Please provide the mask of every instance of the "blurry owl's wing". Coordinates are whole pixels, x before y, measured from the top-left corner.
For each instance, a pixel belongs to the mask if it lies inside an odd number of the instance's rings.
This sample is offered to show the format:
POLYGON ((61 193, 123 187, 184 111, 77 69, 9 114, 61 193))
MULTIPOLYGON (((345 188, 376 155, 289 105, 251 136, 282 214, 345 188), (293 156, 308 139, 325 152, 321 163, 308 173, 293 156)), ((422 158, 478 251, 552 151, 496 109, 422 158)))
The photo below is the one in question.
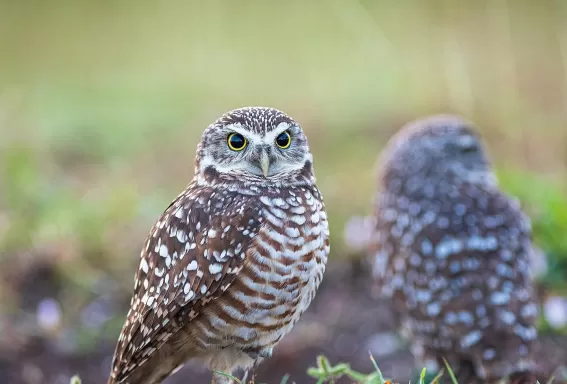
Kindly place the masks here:
POLYGON ((393 261, 395 257, 400 258, 405 257, 405 251, 396 240, 400 237, 395 237, 391 234, 397 230, 396 226, 398 216, 407 215, 405 211, 401 210, 397 207, 396 200, 398 198, 387 193, 379 193, 375 203, 374 221, 372 224, 372 234, 368 242, 367 248, 368 258, 372 267, 371 271, 377 295, 387 298, 392 298, 397 292, 401 293, 399 284, 392 284, 392 279, 394 275, 394 268, 393 261))
POLYGON ((461 337, 483 321, 491 323, 491 329, 498 329, 502 311, 511 311, 522 326, 531 327, 534 320, 531 302, 534 298, 531 286, 531 277, 529 259, 532 250, 530 221, 516 203, 498 190, 481 188, 475 185, 463 184, 453 198, 441 202, 435 215, 424 214, 419 222, 420 231, 415 234, 415 239, 409 248, 405 266, 406 275, 403 288, 407 299, 406 304, 414 319, 424 324, 431 322, 428 326, 423 326, 421 333, 441 334, 444 338, 461 337), (431 318, 442 314, 449 320, 432 322, 431 318), (460 317, 455 321, 455 313, 460 317))
POLYGON ((136 277, 135 287, 130 310, 120 336, 114 357, 112 374, 118 382, 126 378, 133 369, 147 361, 153 353, 173 335, 198 314, 206 303, 216 298, 229 287, 242 267, 246 252, 262 224, 261 210, 257 202, 235 192, 214 190, 210 188, 191 185, 164 212, 153 228, 145 243, 136 277))

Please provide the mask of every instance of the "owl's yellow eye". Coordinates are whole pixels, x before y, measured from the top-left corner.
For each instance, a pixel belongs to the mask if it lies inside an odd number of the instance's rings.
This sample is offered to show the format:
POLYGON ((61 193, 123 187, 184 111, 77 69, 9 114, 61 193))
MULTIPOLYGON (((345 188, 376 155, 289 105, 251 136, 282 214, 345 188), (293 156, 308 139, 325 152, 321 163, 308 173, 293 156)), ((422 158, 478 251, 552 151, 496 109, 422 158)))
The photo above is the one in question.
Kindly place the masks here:
POLYGON ((245 137, 240 134, 236 133, 232 133, 228 136, 227 141, 228 145, 230 149, 235 151, 239 151, 243 150, 246 146, 247 145, 247 141, 245 137))
POLYGON ((285 149, 291 146, 291 137, 288 131, 285 131, 278 135, 275 141, 278 147, 285 149))

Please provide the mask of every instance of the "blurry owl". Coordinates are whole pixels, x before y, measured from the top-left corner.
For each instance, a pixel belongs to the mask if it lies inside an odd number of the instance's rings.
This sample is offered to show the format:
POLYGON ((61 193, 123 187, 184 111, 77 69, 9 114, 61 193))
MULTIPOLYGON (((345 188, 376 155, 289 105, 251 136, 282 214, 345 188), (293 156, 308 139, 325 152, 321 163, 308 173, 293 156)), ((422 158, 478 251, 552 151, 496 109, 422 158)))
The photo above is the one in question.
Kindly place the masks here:
POLYGON ((410 342, 412 352, 420 366, 442 367, 444 357, 456 372, 472 371, 474 377, 486 380, 502 378, 516 372, 528 371, 534 368, 533 350, 537 335, 535 325, 538 309, 534 291, 530 262, 532 252, 530 219, 521 211, 518 203, 500 190, 483 143, 473 124, 456 116, 440 115, 416 121, 406 125, 391 138, 378 161, 378 188, 374 208, 374 232, 369 244, 372 273, 381 295, 392 301, 395 313, 410 342))

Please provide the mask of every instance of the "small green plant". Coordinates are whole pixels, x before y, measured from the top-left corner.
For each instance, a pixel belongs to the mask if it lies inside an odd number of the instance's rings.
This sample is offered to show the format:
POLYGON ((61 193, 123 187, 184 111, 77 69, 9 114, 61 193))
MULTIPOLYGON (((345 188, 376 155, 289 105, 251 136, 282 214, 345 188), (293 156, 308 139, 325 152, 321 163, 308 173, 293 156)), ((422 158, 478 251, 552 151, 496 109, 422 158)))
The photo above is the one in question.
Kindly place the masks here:
POLYGON ((81 380, 79 376, 78 375, 74 375, 70 380, 70 384, 81 384, 81 380))
MULTIPOLYGON (((444 372, 443 368, 436 376, 432 379, 431 384, 437 384, 442 376, 443 376, 444 372)), ((425 367, 424 369, 423 367, 422 372, 425 376, 426 371, 425 367)), ((423 382, 420 382, 420 384, 423 384, 423 382)))
MULTIPOLYGON (((248 382, 247 381, 248 372, 246 372, 243 378, 239 379, 233 376, 234 375, 227 374, 223 372, 217 371, 212 371, 215 373, 225 377, 229 378, 238 384, 256 384, 252 381, 248 382)), ((289 375, 285 374, 280 383, 281 384, 287 384, 289 379, 289 375)), ((260 384, 262 383, 257 383, 260 384)))
POLYGON ((220 371, 213 371, 214 373, 231 379, 232 380, 233 380, 238 384, 246 384, 246 375, 245 373, 245 377, 241 380, 237 378, 230 374, 225 373, 220 371))
POLYGON ((307 372, 313 378, 317 379, 317 384, 328 383, 333 383, 338 379, 345 376, 356 381, 356 383, 365 384, 383 384, 392 383, 388 380, 385 380, 372 355, 369 355, 375 369, 375 372, 368 374, 361 373, 351 369, 349 364, 345 363, 340 363, 334 366, 331 365, 328 359, 324 356, 318 356, 317 361, 317 366, 309 368, 307 372))
MULTIPOLYGON (((352 370, 348 364, 344 363, 339 363, 333 367, 325 356, 319 356, 317 360, 317 367, 309 368, 307 372, 313 378, 317 379, 317 384, 328 383, 333 383, 340 378, 345 376, 353 380, 358 384, 392 384, 392 381, 384 378, 372 354, 369 355, 374 368, 374 372, 367 374, 362 373, 352 370)), ((427 373, 426 368, 422 369, 419 376, 418 384, 438 384, 445 371, 448 371, 453 384, 458 384, 455 375, 445 360, 445 369, 443 369, 433 377, 431 381, 426 381, 427 373)))

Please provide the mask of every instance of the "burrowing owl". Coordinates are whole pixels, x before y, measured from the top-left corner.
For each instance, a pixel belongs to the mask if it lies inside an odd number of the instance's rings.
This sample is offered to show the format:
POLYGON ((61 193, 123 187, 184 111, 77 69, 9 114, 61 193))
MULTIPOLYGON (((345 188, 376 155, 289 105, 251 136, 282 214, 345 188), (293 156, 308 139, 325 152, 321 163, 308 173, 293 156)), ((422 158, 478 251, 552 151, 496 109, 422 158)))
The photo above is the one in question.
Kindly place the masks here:
POLYGON ((419 363, 437 366, 445 357, 453 368, 471 365, 475 376, 487 379, 504 377, 513 372, 531 369, 533 344, 536 337, 535 321, 538 309, 534 293, 529 261, 532 250, 530 221, 523 213, 516 202, 500 191, 481 139, 472 124, 454 116, 435 116, 407 124, 390 141, 378 161, 378 192, 375 204, 375 232, 370 246, 373 273, 383 296, 392 299, 403 328, 409 337, 413 353, 419 363))
MULTIPOLYGON (((141 254, 131 306, 116 348, 109 383, 159 383, 189 359, 203 359, 212 370, 230 373, 239 368, 247 370, 263 358, 270 357, 274 347, 282 337, 288 333, 311 302, 322 279, 330 248, 327 218, 321 194, 316 185, 312 157, 303 130, 292 118, 274 108, 239 108, 225 114, 205 130, 197 149, 195 176, 188 186, 168 207, 151 230, 141 254)), ((230 382, 225 376, 215 374, 213 380, 219 383, 230 382)))

